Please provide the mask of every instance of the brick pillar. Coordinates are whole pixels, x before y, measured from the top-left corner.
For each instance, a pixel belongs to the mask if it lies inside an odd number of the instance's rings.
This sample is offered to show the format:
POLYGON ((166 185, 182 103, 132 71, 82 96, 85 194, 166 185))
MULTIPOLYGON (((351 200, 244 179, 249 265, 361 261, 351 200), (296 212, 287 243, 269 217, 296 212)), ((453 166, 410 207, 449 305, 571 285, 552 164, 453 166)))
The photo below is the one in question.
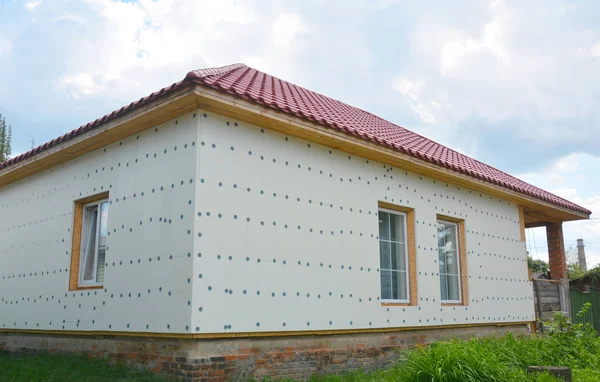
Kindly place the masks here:
POLYGON ((563 234, 562 227, 562 223, 549 223, 546 227, 549 261, 550 274, 551 278, 555 280, 568 279, 567 267, 565 253, 563 234))

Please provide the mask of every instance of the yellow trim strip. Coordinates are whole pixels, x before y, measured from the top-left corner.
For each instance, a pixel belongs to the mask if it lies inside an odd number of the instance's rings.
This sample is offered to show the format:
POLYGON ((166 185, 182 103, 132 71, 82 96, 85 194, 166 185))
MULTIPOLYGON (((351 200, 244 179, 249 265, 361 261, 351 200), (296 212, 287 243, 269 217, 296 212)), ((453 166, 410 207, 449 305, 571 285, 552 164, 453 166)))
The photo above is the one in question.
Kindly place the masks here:
POLYGON ((110 331, 89 331, 55 330, 15 329, 0 329, 0 333, 46 334, 53 335, 99 336, 151 337, 164 338, 193 339, 239 338, 301 336, 317 335, 321 336, 330 335, 374 333, 390 333, 407 331, 428 330, 434 330, 493 326, 500 327, 524 325, 529 325, 531 321, 519 321, 517 322, 493 323, 458 324, 431 326, 405 327, 362 329, 320 330, 302 331, 260 332, 220 333, 201 333, 203 334, 185 333, 130 332, 110 331))

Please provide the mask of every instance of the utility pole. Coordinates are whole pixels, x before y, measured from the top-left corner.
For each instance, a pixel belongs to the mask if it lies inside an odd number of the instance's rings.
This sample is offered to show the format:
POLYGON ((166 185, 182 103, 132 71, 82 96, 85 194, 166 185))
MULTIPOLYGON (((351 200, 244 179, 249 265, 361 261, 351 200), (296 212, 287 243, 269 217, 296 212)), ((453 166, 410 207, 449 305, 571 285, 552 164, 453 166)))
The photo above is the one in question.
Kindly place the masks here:
POLYGON ((587 267, 583 239, 577 239, 577 249, 579 266, 582 271, 587 272, 587 267))

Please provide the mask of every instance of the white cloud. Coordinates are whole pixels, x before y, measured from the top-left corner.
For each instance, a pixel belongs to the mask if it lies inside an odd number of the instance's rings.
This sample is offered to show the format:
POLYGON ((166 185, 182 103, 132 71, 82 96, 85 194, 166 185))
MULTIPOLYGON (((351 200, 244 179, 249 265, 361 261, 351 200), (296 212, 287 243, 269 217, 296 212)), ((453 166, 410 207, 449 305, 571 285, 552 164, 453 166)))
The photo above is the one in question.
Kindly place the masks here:
POLYGON ((578 154, 574 153, 567 156, 558 159, 556 163, 556 167, 558 171, 567 172, 573 172, 579 169, 579 159, 578 154))
POLYGON ((33 1, 26 3, 25 8, 31 11, 38 7, 42 2, 42 0, 37 0, 33 1))
POLYGON ((0 35, 0 56, 4 55, 8 56, 12 54, 12 41, 7 38, 0 35))
POLYGON ((277 75, 290 75, 296 66, 293 58, 304 41, 310 38, 316 40, 318 36, 312 35, 311 29, 298 14, 281 9, 259 8, 251 1, 204 1, 187 0, 180 2, 169 0, 144 0, 128 3, 105 0, 89 0, 90 10, 85 13, 64 15, 55 19, 55 23, 69 21, 85 27, 79 35, 73 35, 70 43, 77 51, 75 55, 66 58, 66 70, 55 82, 58 88, 74 98, 111 95, 115 99, 121 99, 125 102, 182 79, 189 70, 210 66, 218 66, 238 62, 244 62, 277 75))
POLYGON ((453 40, 444 44, 441 54, 441 61, 440 72, 442 76, 447 76, 460 70, 466 60, 471 56, 475 57, 481 54, 490 54, 501 60, 506 57, 506 52, 501 46, 499 41, 502 36, 502 27, 499 21, 495 21, 485 25, 483 34, 479 40, 467 38, 462 41, 453 40))
POLYGON ((567 182, 565 177, 561 175, 554 173, 552 173, 548 175, 548 180, 551 185, 556 186, 564 186, 566 183, 567 182))
POLYGON ((306 25, 301 20, 297 14, 282 14, 273 24, 271 34, 273 40, 279 47, 286 47, 296 39, 298 35, 306 31, 307 29, 306 25))
POLYGON ((77 15, 67 14, 69 15, 64 15, 57 17, 53 19, 53 23, 65 22, 71 22, 83 26, 87 29, 89 29, 90 28, 84 17, 79 16, 77 15))
POLYGON ((87 31, 82 31, 83 36, 74 36, 71 44, 78 47, 77 54, 67 59, 67 70, 57 81, 58 87, 74 97, 114 94, 118 98, 125 99, 155 90, 184 77, 187 71, 209 65, 217 65, 240 61, 236 56, 239 40, 259 24, 256 13, 251 8, 228 1, 218 2, 189 0, 182 4, 168 0, 142 0, 138 2, 126 3, 107 0, 90 0, 91 15, 71 15, 60 17, 56 21, 72 21, 86 26, 87 31), (211 61, 212 57, 228 60, 217 62, 211 61), (199 19, 189 15, 211 15, 199 19))
POLYGON ((91 75, 88 73, 79 73, 74 75, 64 76, 58 80, 58 88, 66 92, 71 95, 74 99, 78 99, 82 96, 86 96, 93 95, 99 92, 102 86, 95 82, 91 75))
POLYGON ((569 181, 574 182, 573 176, 578 184, 585 179, 587 168, 582 168, 581 163, 595 162, 595 158, 586 154, 576 153, 572 153, 558 158, 550 162, 543 168, 535 172, 526 173, 515 175, 519 178, 538 185, 543 188, 561 186, 557 189, 562 189, 569 181))
MULTIPOLYGON (((600 195, 597 188, 585 181, 585 175, 596 168, 600 162, 600 158, 595 158, 585 154, 570 154, 556 160, 541 171, 534 173, 524 174, 520 177, 529 182, 550 190, 557 195, 592 211, 591 219, 563 223, 564 242, 567 250, 576 246, 576 239, 583 238, 586 246, 586 256, 588 260, 588 268, 600 263, 600 203, 600 195), (551 187, 556 184, 555 179, 560 179, 557 187, 551 187)), ((527 240, 528 248, 531 248, 531 254, 536 257, 547 259, 547 252, 545 228, 536 228, 530 230, 527 240)))
POLYGON ((577 190, 574 188, 563 187, 556 189, 552 192, 556 195, 559 196, 568 200, 574 201, 576 198, 579 203, 581 203, 581 201, 577 196, 577 190))
MULTIPOLYGON (((593 152, 598 144, 586 138, 597 131, 600 102, 595 95, 600 85, 600 78, 597 74, 597 59, 590 56, 600 56, 600 43, 594 26, 572 20, 579 7, 536 1, 532 3, 492 1, 485 7, 466 6, 464 11, 442 9, 437 13, 423 12, 418 14, 416 25, 410 36, 410 54, 402 60, 402 69, 398 72, 394 83, 422 83, 416 96, 407 98, 401 86, 394 87, 403 96, 402 101, 424 124, 421 132, 453 146, 460 145, 464 135, 461 131, 471 127, 467 122, 482 121, 471 133, 481 137, 496 134, 514 137, 515 141, 528 140, 530 145, 572 145, 576 150, 593 152), (453 107, 438 108, 432 107, 432 102, 451 104, 453 107), (440 92, 447 96, 445 103, 437 99, 440 92)), ((486 143, 480 149, 490 148, 486 143)), ((476 156, 482 153, 469 153, 476 156)))
MULTIPOLYGON (((425 85, 425 80, 414 80, 401 77, 394 80, 393 87, 404 96, 404 97, 409 103, 411 108, 419 117, 424 123, 436 123, 436 118, 433 113, 427 106, 419 101, 421 95, 421 91, 425 85)), ((443 106, 438 102, 433 100, 429 102, 433 109, 439 109, 443 106)))
POLYGON ((596 220, 600 215, 600 195, 585 199, 580 197, 576 189, 572 188, 562 188, 552 191, 556 194, 564 198, 580 205, 592 211, 592 220, 586 220, 570 222, 564 224, 563 229, 565 237, 565 246, 567 250, 570 247, 575 247, 575 240, 582 237, 586 246, 586 254, 588 266, 593 266, 600 263, 600 241, 596 238, 600 237, 600 220, 596 220))

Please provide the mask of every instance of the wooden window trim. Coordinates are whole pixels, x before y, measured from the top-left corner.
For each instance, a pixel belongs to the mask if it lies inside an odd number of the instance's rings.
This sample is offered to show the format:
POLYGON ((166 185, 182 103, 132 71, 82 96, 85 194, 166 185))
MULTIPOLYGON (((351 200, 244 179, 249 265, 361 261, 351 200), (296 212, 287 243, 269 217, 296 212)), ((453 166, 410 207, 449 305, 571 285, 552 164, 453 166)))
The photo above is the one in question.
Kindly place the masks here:
POLYGON ((409 293, 409 302, 398 303, 390 302, 381 303, 382 306, 418 306, 416 264, 415 226, 415 222, 414 209, 385 202, 379 201, 377 207, 400 212, 406 214, 406 232, 407 238, 408 260, 409 293))
POLYGON ((79 286, 79 276, 81 247, 81 238, 84 206, 87 204, 109 198, 109 192, 103 192, 105 193, 98 194, 77 200, 74 203, 73 215, 72 240, 70 271, 69 284, 68 291, 78 290, 102 289, 104 285, 86 286, 79 286))
POLYGON ((468 306, 468 286, 467 263, 467 251, 465 219, 439 214, 435 217, 439 220, 452 222, 458 225, 459 256, 461 289, 461 302, 455 302, 441 303, 442 306, 468 306))

